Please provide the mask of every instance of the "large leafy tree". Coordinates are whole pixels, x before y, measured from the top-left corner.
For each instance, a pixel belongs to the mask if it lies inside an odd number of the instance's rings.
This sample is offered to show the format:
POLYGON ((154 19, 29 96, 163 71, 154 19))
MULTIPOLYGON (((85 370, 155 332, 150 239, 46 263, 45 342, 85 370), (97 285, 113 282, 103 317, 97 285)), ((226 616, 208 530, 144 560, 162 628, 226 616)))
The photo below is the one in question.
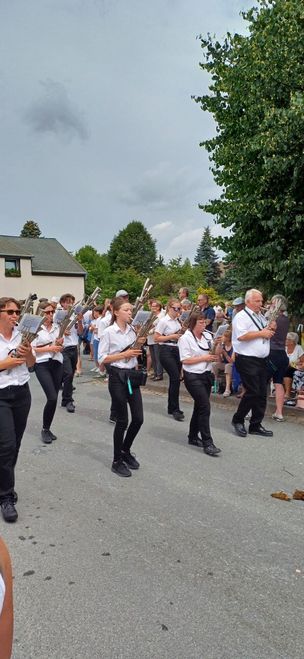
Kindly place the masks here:
POLYGON ((132 268, 139 274, 145 275, 149 274, 155 265, 156 261, 156 250, 155 241, 141 222, 137 221, 132 221, 113 238, 108 253, 109 262, 113 272, 115 272, 132 268))
POLYGON ((98 285, 102 290, 102 297, 112 297, 113 293, 113 284, 111 278, 110 268, 107 255, 103 254, 99 254, 95 248, 89 245, 86 245, 78 250, 75 255, 76 260, 84 267, 87 272, 87 277, 85 283, 85 290, 89 295, 98 285))
POLYGON ((220 271, 218 262, 218 258, 216 252, 214 248, 214 240, 211 235, 210 228, 207 226, 203 233, 201 241, 197 249, 194 261, 195 263, 203 268, 205 273, 205 279, 209 287, 213 285, 218 281, 220 275, 220 271))
POLYGON ((20 236, 20 237, 31 238, 39 238, 41 235, 41 231, 38 225, 35 221, 31 220, 27 220, 29 221, 26 221, 21 231, 20 236))
POLYGON ((249 36, 228 34, 222 44, 211 38, 200 38, 206 59, 200 66, 212 76, 209 94, 196 98, 203 110, 211 112, 217 124, 216 136, 203 143, 209 153, 215 180, 222 190, 221 196, 202 206, 204 210, 210 212, 223 227, 230 229, 230 233, 218 239, 218 244, 236 265, 244 285, 258 285, 268 292, 282 292, 292 301, 295 308, 304 310, 303 300, 304 244, 304 40, 304 4, 298 0, 258 0, 258 8, 242 14, 249 27, 249 36))

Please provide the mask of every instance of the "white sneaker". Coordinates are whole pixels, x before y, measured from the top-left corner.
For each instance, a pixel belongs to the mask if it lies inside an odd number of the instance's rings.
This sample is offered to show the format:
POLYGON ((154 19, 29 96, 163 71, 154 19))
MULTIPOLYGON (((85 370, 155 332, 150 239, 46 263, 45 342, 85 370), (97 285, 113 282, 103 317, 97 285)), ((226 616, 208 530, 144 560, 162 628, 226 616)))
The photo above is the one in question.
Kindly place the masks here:
POLYGON ((231 394, 229 390, 225 390, 223 394, 223 397, 229 397, 231 394))

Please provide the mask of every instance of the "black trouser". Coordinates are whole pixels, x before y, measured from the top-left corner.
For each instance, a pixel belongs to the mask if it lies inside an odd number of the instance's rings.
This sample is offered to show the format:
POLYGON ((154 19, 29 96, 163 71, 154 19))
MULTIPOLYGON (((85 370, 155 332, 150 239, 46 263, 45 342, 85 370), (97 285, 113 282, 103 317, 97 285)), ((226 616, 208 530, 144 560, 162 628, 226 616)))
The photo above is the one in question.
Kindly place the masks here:
POLYGON ((158 377, 162 377, 163 375, 163 369, 162 365, 160 361, 160 346, 157 344, 150 344, 149 347, 152 364, 152 366, 154 371, 154 375, 158 377))
POLYGON ((211 436, 209 420, 210 420, 210 396, 213 380, 213 376, 210 372, 200 373, 191 373, 184 370, 184 381, 187 389, 194 401, 194 406, 189 429, 189 438, 192 439, 196 438, 199 431, 204 445, 207 446, 214 443, 211 436))
POLYGON ((31 404, 31 396, 28 383, 22 386, 10 386, 0 389, 0 502, 12 496, 14 489, 15 481, 14 470, 17 460, 22 438, 24 433, 31 404))
POLYGON ((48 430, 51 426, 56 409, 58 394, 62 380, 63 368, 63 364, 56 360, 50 358, 47 362, 36 363, 35 368, 35 372, 38 380, 42 387, 47 399, 43 412, 43 428, 48 430))
POLYGON ((179 395, 180 383, 181 363, 179 355, 179 350, 177 346, 160 345, 160 361, 163 367, 169 375, 168 404, 168 413, 170 414, 179 411, 179 395))
POLYGON ((130 393, 127 384, 121 381, 119 374, 119 368, 115 367, 110 367, 109 372, 109 382, 108 386, 112 401, 113 409, 115 410, 116 422, 113 435, 114 445, 114 461, 120 460, 122 451, 129 452, 135 438, 143 422, 143 408, 140 387, 134 387, 132 395, 130 393), (128 413, 127 404, 129 404, 131 413, 131 422, 128 427, 128 413))
POLYGON ((62 402, 65 406, 68 402, 73 401, 73 379, 77 364, 78 356, 78 351, 77 346, 70 346, 63 349, 63 383, 62 402))
POLYGON ((232 423, 244 423, 245 416, 252 410, 252 414, 250 422, 250 428, 253 429, 257 427, 261 424, 265 413, 267 401, 267 381, 268 375, 266 358, 260 358, 240 355, 236 355, 235 360, 235 364, 241 378, 242 383, 245 389, 245 393, 241 399, 237 410, 232 419, 232 423))

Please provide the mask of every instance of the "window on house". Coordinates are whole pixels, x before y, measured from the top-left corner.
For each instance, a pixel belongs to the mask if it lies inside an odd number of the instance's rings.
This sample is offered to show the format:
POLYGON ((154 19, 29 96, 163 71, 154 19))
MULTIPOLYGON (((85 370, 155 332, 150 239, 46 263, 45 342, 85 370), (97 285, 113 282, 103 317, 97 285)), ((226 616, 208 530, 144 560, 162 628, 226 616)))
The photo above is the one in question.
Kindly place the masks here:
POLYGON ((21 276, 20 265, 20 259, 12 258, 5 258, 5 276, 10 277, 19 277, 21 276))

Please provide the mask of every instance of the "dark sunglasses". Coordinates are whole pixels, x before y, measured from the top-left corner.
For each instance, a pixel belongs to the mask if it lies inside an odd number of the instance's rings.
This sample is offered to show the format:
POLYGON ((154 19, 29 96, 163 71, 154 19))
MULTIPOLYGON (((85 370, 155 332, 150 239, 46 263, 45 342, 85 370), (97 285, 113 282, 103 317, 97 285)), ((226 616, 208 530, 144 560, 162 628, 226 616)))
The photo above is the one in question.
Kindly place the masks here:
POLYGON ((177 312, 181 310, 181 307, 170 307, 176 312, 177 312))
POLYGON ((21 312, 20 310, 8 309, 2 309, 1 308, 0 313, 5 312, 10 316, 14 315, 20 316, 21 312))
POLYGON ((44 313, 45 315, 54 314, 54 311, 52 310, 48 310, 50 311, 44 311, 44 313))

